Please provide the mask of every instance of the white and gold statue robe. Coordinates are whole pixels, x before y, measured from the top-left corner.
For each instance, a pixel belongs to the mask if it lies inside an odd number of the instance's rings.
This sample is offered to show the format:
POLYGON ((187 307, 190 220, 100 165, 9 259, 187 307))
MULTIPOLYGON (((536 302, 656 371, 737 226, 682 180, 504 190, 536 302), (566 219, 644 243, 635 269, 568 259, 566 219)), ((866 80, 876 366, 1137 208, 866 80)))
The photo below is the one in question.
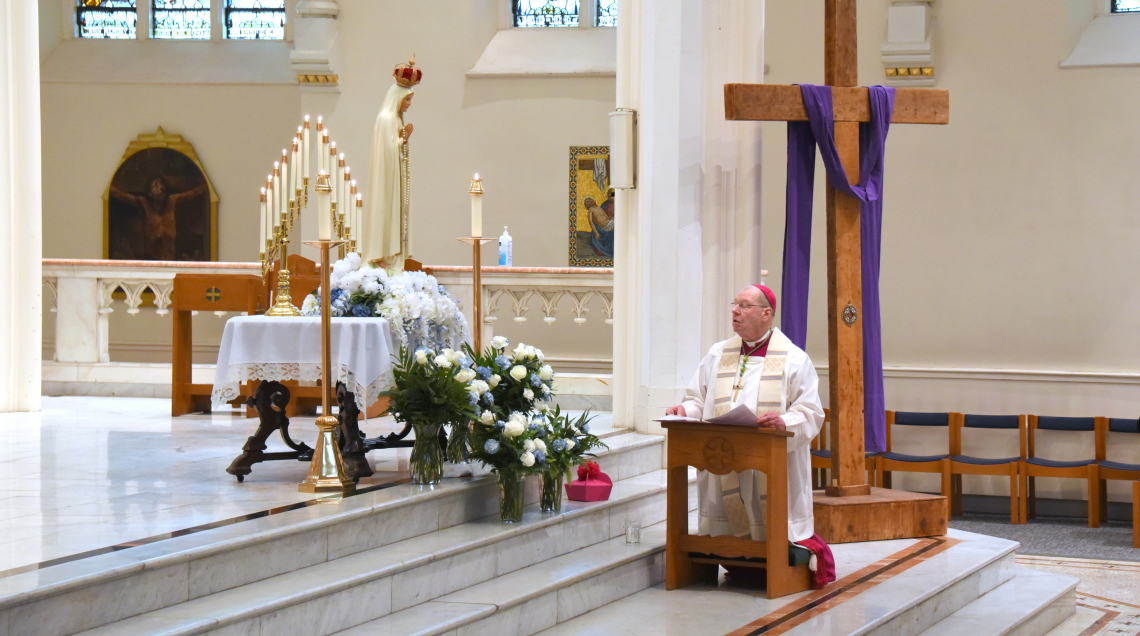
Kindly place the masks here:
POLYGON ((410 224, 408 217, 408 170, 403 138, 404 122, 399 110, 404 98, 414 91, 394 83, 387 94, 375 121, 369 176, 365 193, 367 199, 362 220, 361 239, 358 249, 364 262, 386 260, 389 269, 402 270, 404 259, 408 257, 410 224))
MULTIPOLYGON (((774 328, 768 348, 768 366, 764 357, 749 357, 743 376, 739 378, 741 340, 738 336, 713 345, 700 364, 693 384, 687 389, 683 406, 687 416, 706 420, 743 404, 756 413, 774 411, 780 415, 792 437, 788 438, 788 540, 794 542, 809 538, 815 533, 811 487, 810 442, 821 430, 825 415, 818 395, 818 378, 815 368, 805 352, 791 343, 783 333, 774 328), (718 370, 722 363, 722 354, 727 354, 725 362, 733 362, 732 382, 721 381, 721 391, 717 390, 718 370), (726 387, 739 379, 742 388, 737 395, 726 387), (783 367, 778 375, 771 373, 773 366, 783 367)), ((764 517, 766 510, 766 475, 757 471, 749 470, 720 477, 702 470, 698 474, 699 534, 749 536, 754 540, 766 540, 764 517), (739 482, 739 504, 734 486, 739 482)))

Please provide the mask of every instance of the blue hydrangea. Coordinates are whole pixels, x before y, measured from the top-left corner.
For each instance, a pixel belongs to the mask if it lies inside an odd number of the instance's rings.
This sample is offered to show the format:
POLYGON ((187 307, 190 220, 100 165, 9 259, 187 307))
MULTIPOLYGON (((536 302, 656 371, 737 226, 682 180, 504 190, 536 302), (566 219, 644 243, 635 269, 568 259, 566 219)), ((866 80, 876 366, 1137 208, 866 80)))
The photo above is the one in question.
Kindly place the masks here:
POLYGON ((461 356, 457 361, 459 368, 467 368, 471 366, 473 362, 469 358, 465 356, 461 356))
POLYGON ((479 418, 482 414, 482 410, 479 406, 475 406, 474 413, 474 417, 479 418))
POLYGON ((500 449, 500 443, 496 440, 490 439, 485 442, 484 449, 485 452, 492 455, 497 453, 500 449))
POLYGON ((479 378, 485 381, 489 381, 493 372, 489 368, 482 366, 476 367, 476 373, 479 378))
POLYGON ((535 432, 535 437, 540 438, 546 438, 546 429, 539 423, 531 423, 528 427, 528 431, 535 432))
POLYGON ((582 433, 587 434, 590 432, 590 428, 589 423, 585 422, 581 425, 580 429, 582 433))
POLYGON ((335 303, 339 300, 344 296, 346 292, 342 289, 338 288, 334 288, 331 293, 330 298, 330 303, 335 303))
POLYGON ((494 399, 491 392, 489 391, 484 393, 482 397, 486 405, 490 406, 494 404, 494 399))
POLYGON ((473 405, 477 405, 479 397, 473 393, 469 393, 469 404, 475 406, 473 405))
POLYGON ((493 425, 493 429, 497 432, 502 432, 505 428, 505 423, 501 421, 496 420, 493 425))
POLYGON ((533 453, 535 460, 536 464, 541 464, 545 463, 546 457, 546 453, 541 450, 535 450, 533 453))
POLYGON ((495 364, 502 369, 506 369, 510 367, 511 363, 509 359, 504 355, 500 355, 495 358, 495 364))
POLYGON ((363 303, 352 305, 351 314, 356 317, 361 318, 370 317, 372 313, 369 305, 363 303))
POLYGON ((567 440, 559 438, 553 441, 551 448, 556 452, 564 452, 567 448, 567 440))
POLYGON ((531 373, 530 376, 530 382, 533 387, 538 388, 541 384, 541 380, 537 374, 531 373))

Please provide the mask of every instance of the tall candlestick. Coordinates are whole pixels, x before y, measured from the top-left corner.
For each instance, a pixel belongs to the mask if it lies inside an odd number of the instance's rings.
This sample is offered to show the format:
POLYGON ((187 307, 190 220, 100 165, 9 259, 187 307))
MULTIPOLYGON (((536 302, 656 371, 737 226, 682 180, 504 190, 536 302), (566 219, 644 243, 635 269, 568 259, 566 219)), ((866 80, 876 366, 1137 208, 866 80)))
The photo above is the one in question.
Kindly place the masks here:
POLYGON ((261 188, 260 197, 260 241, 259 245, 260 253, 263 257, 266 252, 267 232, 266 224, 267 220, 267 194, 265 188, 261 188))
POLYGON ((478 173, 476 173, 471 183, 469 193, 471 196, 471 236, 474 238, 481 238, 482 228, 482 204, 481 200, 484 192, 478 173))
POLYGON ((284 148, 282 151, 281 168, 282 174, 281 176, 283 209, 287 211, 290 206, 288 205, 295 197, 290 186, 290 165, 288 159, 288 151, 284 148))
POLYGON ((325 241, 332 240, 331 195, 331 186, 328 174, 322 170, 318 175, 317 182, 315 188, 317 196, 319 227, 319 240, 325 241))
POLYGON ((310 172, 310 135, 309 131, 310 125, 310 115, 305 115, 302 131, 302 165, 302 171, 304 179, 308 179, 310 172))
POLYGON ((292 176, 292 180, 290 184, 290 199, 295 200, 296 196, 296 192, 300 187, 300 180, 301 168, 299 160, 299 152, 300 136, 294 138, 292 146, 292 163, 293 167, 292 176))

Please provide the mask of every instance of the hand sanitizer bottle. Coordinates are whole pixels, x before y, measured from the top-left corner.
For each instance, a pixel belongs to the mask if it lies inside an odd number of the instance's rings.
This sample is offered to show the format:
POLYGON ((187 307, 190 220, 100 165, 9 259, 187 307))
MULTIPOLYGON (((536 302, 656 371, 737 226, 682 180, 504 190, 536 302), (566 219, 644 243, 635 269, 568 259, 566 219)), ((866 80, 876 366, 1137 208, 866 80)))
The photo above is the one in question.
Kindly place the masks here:
POLYGON ((505 226, 503 234, 499 238, 498 244, 499 252, 499 266, 512 266, 513 262, 512 251, 513 238, 507 233, 507 226, 505 226))

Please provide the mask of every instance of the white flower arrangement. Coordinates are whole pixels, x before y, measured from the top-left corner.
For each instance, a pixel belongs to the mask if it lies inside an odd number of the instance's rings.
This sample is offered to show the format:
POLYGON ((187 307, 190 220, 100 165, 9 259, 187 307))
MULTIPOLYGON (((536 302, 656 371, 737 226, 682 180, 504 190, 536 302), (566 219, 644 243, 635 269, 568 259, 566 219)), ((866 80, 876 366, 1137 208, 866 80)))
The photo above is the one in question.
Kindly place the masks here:
MULTIPOLYGON (((413 351, 425 348, 440 350, 446 348, 457 349, 470 337, 466 320, 453 298, 433 277, 422 272, 397 272, 390 274, 383 269, 362 264, 359 254, 352 253, 333 264, 330 274, 330 306, 332 317, 382 317, 388 320, 401 345, 413 351)), ((302 315, 313 316, 321 314, 319 290, 305 299, 301 311, 302 315)), ((427 363, 417 354, 416 362, 421 365, 427 363)), ((461 354, 456 354, 448 363, 454 364, 461 354)))

